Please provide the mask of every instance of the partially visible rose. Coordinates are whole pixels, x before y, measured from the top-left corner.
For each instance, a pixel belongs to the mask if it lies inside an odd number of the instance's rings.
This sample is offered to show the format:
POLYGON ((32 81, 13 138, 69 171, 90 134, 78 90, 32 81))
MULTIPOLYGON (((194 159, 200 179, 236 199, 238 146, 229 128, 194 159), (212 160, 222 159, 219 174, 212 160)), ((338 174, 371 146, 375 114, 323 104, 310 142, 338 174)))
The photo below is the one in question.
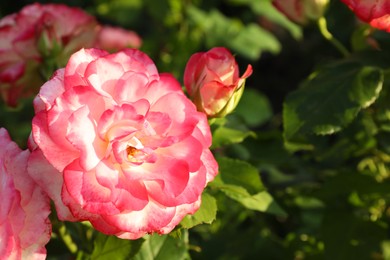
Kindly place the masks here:
POLYGON ((206 113, 210 117, 222 117, 232 112, 237 105, 244 89, 246 78, 250 76, 252 72, 252 68, 249 64, 243 75, 239 78, 239 69, 236 61, 233 55, 226 48, 220 47, 215 47, 206 52, 201 52, 193 54, 190 58, 186 66, 184 74, 184 84, 188 93, 197 107, 199 111, 206 113))
POLYGON ((108 51, 113 52, 121 50, 125 48, 141 48, 142 40, 137 33, 117 27, 107 26, 102 26, 98 33, 97 42, 95 46, 97 48, 103 49, 108 51))
POLYGON ((15 143, 11 141, 10 137, 4 128, 0 128, 0 195, 1 199, 0 216, 0 259, 46 259, 46 251, 45 246, 49 241, 51 233, 51 226, 48 217, 50 210, 50 203, 48 197, 33 181, 27 174, 27 161, 30 154, 28 150, 22 151, 15 143))
POLYGON ((388 0, 342 0, 342 2, 346 4, 361 20, 368 23, 372 26, 378 29, 383 30, 390 32, 390 1, 388 0))
POLYGON ((95 43, 97 23, 94 18, 80 9, 66 6, 61 4, 49 4, 43 5, 36 3, 24 7, 20 12, 3 17, 0 21, 0 94, 8 106, 17 106, 19 98, 24 97, 28 97, 36 94, 39 88, 44 82, 43 78, 52 74, 57 67, 63 67, 72 53, 83 47, 90 47, 95 43))
POLYGON ((273 0, 272 2, 275 7, 292 21, 299 24, 303 25, 307 24, 310 20, 317 20, 322 17, 328 4, 329 0, 273 0))
POLYGON ((211 181, 218 172, 218 166, 209 148, 211 144, 211 135, 206 116, 202 113, 198 112, 193 104, 184 94, 178 81, 168 74, 159 74, 154 64, 147 55, 136 49, 128 49, 112 54, 96 49, 83 49, 72 55, 65 69, 58 70, 51 80, 44 84, 34 102, 36 115, 33 119, 32 136, 30 147, 33 151, 29 161, 29 174, 35 179, 54 201, 59 219, 73 221, 90 221, 95 228, 103 233, 129 239, 136 239, 148 233, 154 232, 165 234, 171 231, 185 215, 194 213, 199 207, 202 193, 207 183, 211 181))

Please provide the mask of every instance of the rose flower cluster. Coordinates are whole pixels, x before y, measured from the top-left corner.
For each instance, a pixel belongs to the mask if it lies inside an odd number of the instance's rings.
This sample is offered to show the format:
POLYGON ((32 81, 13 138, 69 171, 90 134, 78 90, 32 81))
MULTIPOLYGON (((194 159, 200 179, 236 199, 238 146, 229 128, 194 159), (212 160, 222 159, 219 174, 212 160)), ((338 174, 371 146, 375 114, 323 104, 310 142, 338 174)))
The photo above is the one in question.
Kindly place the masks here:
POLYGON ((206 186, 218 174, 218 165, 210 149, 212 141, 208 118, 224 116, 232 111, 237 104, 245 85, 245 79, 253 72, 250 64, 241 78, 234 57, 226 48, 215 48, 207 52, 194 54, 190 59, 185 70, 185 83, 190 99, 183 91, 181 85, 170 73, 159 73, 153 61, 144 53, 137 49, 141 44, 141 39, 134 33, 118 28, 99 25, 94 18, 78 9, 56 4, 41 5, 33 4, 24 8, 18 13, 7 16, 0 20, 0 91, 5 104, 16 107, 21 97, 35 96, 33 103, 35 114, 32 120, 32 131, 27 145, 29 149, 23 151, 13 142, 5 129, 0 129, 0 194, 3 200, 0 215, 0 259, 42 259, 46 257, 45 245, 50 240, 51 224, 49 218, 51 200, 54 204, 58 220, 75 222, 89 221, 94 228, 103 233, 125 239, 136 239, 151 233, 167 234, 180 223, 186 215, 195 213, 201 205, 201 195, 206 186), (44 81, 42 75, 51 71, 51 79, 44 81))
MULTIPOLYGON (((192 54, 184 71, 184 84, 188 98, 181 85, 170 73, 159 73, 153 61, 144 53, 138 49, 143 42, 136 33, 119 28, 101 25, 90 15, 79 9, 57 4, 33 4, 23 8, 20 12, 3 17, 0 21, 0 93, 5 105, 16 107, 22 97, 33 97, 34 115, 27 150, 23 151, 12 141, 6 129, 0 127, 0 194, 2 201, 0 212, 0 259, 43 259, 47 256, 45 246, 51 238, 50 205, 52 201, 59 221, 88 222, 98 231, 124 239, 137 239, 149 233, 167 234, 172 231, 186 215, 195 213, 201 205, 201 196, 206 186, 218 173, 218 165, 210 149, 212 137, 208 119, 227 116, 236 107, 243 92, 246 80, 253 72, 250 64, 241 75, 235 57, 224 47, 215 47, 208 51, 192 54)), ((328 0, 273 0, 274 5, 293 21, 304 24, 311 19, 319 19, 323 14, 328 0)), ((361 19, 380 29, 390 31, 389 16, 389 0, 369 1, 342 0, 361 19)))
POLYGON ((102 47, 114 51, 128 47, 139 48, 142 42, 136 33, 113 27, 99 25, 94 17, 77 8, 59 4, 50 4, 42 5, 37 3, 25 7, 18 13, 8 15, 0 20, 0 95, 7 105, 17 107, 20 97, 28 97, 37 93, 41 85, 50 77, 54 70, 65 65, 70 55, 81 48, 102 47))

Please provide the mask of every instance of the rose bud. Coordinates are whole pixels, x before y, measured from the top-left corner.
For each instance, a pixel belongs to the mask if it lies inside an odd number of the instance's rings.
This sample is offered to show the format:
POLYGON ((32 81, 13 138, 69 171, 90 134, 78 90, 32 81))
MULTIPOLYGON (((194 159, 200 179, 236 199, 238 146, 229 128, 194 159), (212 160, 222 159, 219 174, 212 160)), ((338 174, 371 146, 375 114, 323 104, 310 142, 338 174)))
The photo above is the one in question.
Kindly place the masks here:
POLYGON ((225 48, 221 47, 217 47, 205 52, 194 53, 190 58, 186 66, 184 74, 184 83, 188 93, 199 111, 206 113, 210 117, 223 117, 232 112, 237 105, 243 92, 246 78, 250 76, 252 72, 252 68, 250 64, 243 75, 239 78, 239 69, 236 61, 233 55, 225 48))
POLYGON ((308 23, 309 21, 313 20, 317 20, 322 17, 328 4, 329 0, 273 0, 272 2, 275 7, 281 12, 289 19, 294 22, 298 24, 304 25, 308 23))

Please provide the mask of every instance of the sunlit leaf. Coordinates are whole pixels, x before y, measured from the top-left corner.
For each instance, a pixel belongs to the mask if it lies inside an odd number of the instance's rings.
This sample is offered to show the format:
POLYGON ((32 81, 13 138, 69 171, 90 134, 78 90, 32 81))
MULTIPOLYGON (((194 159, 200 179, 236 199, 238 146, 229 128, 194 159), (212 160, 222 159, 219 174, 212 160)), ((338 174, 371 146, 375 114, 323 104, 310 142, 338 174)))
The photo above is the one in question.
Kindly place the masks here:
POLYGON ((227 157, 217 158, 220 174, 217 175, 215 180, 209 184, 212 185, 220 185, 218 184, 231 185, 241 187, 251 194, 255 194, 265 189, 261 181, 259 173, 257 169, 253 166, 247 162, 228 158, 227 157))
POLYGON ((241 142, 246 138, 250 136, 255 137, 255 134, 251 131, 244 131, 230 128, 223 126, 221 126, 216 129, 213 133, 213 141, 212 148, 217 148, 222 146, 241 142))
POLYGON ((205 193, 202 194, 202 201, 201 205, 199 209, 195 214, 191 215, 187 215, 181 222, 181 226, 188 229, 200 224, 207 223, 205 224, 210 224, 215 220, 217 211, 217 206, 215 198, 213 197, 209 194, 205 192, 205 193))

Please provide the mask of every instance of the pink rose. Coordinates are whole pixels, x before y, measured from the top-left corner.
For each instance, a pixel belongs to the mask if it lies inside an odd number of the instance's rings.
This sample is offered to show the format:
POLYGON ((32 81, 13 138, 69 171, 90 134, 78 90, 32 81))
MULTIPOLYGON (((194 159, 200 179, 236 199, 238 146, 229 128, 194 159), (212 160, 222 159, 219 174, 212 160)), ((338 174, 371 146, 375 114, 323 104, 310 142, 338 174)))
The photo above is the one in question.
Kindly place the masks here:
POLYGON ((272 2, 274 6, 288 18, 294 22, 302 25, 307 24, 311 20, 316 20, 320 18, 324 13, 329 0, 273 0, 272 2))
POLYGON ((147 55, 137 49, 127 49, 114 54, 109 54, 105 51, 96 49, 83 49, 72 55, 65 69, 58 70, 52 79, 45 84, 34 101, 36 115, 33 120, 32 137, 38 147, 29 146, 34 149, 29 162, 29 172, 54 201, 60 220, 79 221, 89 220, 98 231, 128 239, 135 239, 151 232, 168 233, 178 224, 185 215, 194 213, 198 209, 202 192, 206 185, 217 174, 218 166, 209 148, 211 144, 211 136, 207 120, 204 114, 196 111, 195 106, 185 96, 179 83, 169 74, 159 74, 154 64, 147 55), (50 164, 45 163, 46 158, 50 164))
POLYGON ((27 161, 30 154, 28 150, 22 151, 15 143, 11 141, 10 137, 4 128, 0 128, 0 195, 1 199, 0 216, 0 259, 45 259, 46 255, 46 251, 45 246, 49 241, 51 233, 51 226, 48 217, 50 210, 50 206, 49 199, 27 174, 27 161))
POLYGON ((342 2, 346 4, 360 19, 368 23, 372 26, 376 28, 390 32, 390 1, 386 0, 342 0, 342 2))
POLYGON ((72 53, 83 47, 88 47, 94 45, 96 33, 95 29, 97 24, 93 17, 78 9, 59 4, 53 4, 41 5, 37 3, 25 7, 18 13, 12 14, 5 17, 0 20, 0 93, 7 104, 11 106, 17 106, 18 99, 22 97, 28 97, 37 93, 39 88, 44 82, 42 79, 47 74, 52 74, 53 70, 58 66, 62 67, 72 53))
POLYGON ((117 51, 121 50, 125 48, 140 48, 142 43, 141 38, 135 32, 126 30, 118 27, 104 26, 99 30, 96 47, 110 51, 117 51))
POLYGON ((248 66, 243 76, 239 77, 239 69, 236 61, 233 55, 225 48, 221 47, 217 47, 205 52, 194 53, 190 58, 186 66, 184 74, 184 83, 187 90, 197 107, 199 111, 205 112, 210 117, 221 117, 231 112, 236 106, 242 94, 246 78, 250 76, 252 72, 251 64, 248 66))

